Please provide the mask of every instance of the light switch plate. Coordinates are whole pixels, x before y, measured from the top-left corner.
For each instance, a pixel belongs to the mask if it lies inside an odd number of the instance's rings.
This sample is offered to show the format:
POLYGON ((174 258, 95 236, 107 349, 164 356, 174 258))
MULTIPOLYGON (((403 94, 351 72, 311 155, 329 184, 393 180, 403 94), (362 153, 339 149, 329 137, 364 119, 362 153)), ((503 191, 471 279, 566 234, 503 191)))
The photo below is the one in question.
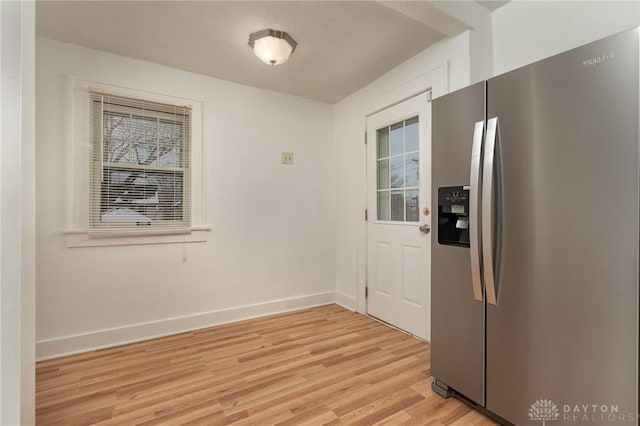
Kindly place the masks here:
POLYGON ((291 165, 293 165, 293 153, 291 152, 282 152, 282 164, 291 165))

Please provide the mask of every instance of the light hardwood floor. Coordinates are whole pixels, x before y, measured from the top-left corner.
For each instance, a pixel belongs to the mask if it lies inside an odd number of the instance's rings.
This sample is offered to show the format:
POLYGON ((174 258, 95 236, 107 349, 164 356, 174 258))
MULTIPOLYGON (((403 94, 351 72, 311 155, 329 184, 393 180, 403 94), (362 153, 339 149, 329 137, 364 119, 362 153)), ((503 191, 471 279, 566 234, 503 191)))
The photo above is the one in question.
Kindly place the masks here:
POLYGON ((364 316, 351 312, 336 305, 320 307, 194 331, 138 343, 45 361, 37 363, 37 425, 84 425, 89 424, 112 425, 182 425, 191 424, 214 425, 272 425, 371 424, 456 425, 492 425, 497 424, 455 399, 444 399, 431 392, 429 345, 364 316))

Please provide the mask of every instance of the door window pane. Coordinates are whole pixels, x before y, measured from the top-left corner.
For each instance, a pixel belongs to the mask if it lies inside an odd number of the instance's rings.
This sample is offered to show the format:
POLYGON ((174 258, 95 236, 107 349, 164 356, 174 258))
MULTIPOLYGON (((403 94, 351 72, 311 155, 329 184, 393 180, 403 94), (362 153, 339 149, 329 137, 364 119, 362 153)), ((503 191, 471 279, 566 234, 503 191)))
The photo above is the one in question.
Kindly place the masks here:
POLYGON ((418 190, 406 190, 406 222, 419 222, 419 197, 418 190))
POLYGON ((389 196, 390 192, 387 190, 385 191, 379 191, 377 197, 377 220, 390 220, 390 207, 389 196))
POLYGON ((419 150, 419 143, 418 120, 417 116, 405 121, 405 152, 411 152, 419 150))
POLYGON ((404 185, 404 158, 401 156, 390 158, 390 178, 391 188, 402 188, 404 185))
POLYGON ((389 160, 387 159, 377 161, 377 189, 389 189, 389 160))
POLYGON ((390 155, 392 156, 402 154, 404 153, 404 147, 403 134, 404 122, 400 122, 395 124, 390 127, 390 155))
POLYGON ((419 153, 417 152, 405 155, 405 169, 406 173, 405 184, 406 187, 417 187, 419 184, 419 153))
POLYGON ((391 191, 391 221, 404 221, 404 191, 391 191))
POLYGON ((389 157, 389 128, 385 127, 377 131, 377 159, 389 157))

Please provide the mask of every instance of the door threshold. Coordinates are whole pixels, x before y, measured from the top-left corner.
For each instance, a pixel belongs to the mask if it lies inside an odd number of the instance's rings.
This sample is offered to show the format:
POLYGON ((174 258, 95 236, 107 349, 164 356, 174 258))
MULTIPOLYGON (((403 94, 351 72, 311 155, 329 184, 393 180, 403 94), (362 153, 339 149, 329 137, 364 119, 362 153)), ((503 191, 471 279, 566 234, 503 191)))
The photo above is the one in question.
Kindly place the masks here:
POLYGON ((380 323, 409 336, 426 343, 430 343, 430 342, 424 339, 398 327, 385 321, 375 317, 367 313, 366 316, 380 323))

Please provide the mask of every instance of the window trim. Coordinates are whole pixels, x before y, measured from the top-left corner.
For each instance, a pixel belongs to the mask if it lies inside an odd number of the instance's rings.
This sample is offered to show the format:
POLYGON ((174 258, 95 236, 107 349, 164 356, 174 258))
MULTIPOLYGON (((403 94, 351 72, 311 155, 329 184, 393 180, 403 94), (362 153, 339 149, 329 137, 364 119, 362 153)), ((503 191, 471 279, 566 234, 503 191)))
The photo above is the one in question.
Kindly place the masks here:
POLYGON ((60 101, 63 106, 61 114, 62 120, 60 130, 63 136, 60 140, 61 164, 63 164, 61 178, 64 182, 63 211, 59 217, 61 234, 65 237, 67 247, 85 247, 202 242, 206 242, 212 229, 209 223, 207 198, 208 174, 207 147, 205 142, 208 131, 204 117, 205 105, 203 100, 186 96, 177 88, 174 93, 162 93, 147 86, 145 90, 135 89, 108 81, 99 81, 69 73, 60 75, 60 101), (90 91, 109 93, 119 96, 161 103, 192 106, 191 143, 191 234, 133 234, 96 238, 89 237, 89 172, 91 147, 90 140, 90 107, 89 95, 90 91))

